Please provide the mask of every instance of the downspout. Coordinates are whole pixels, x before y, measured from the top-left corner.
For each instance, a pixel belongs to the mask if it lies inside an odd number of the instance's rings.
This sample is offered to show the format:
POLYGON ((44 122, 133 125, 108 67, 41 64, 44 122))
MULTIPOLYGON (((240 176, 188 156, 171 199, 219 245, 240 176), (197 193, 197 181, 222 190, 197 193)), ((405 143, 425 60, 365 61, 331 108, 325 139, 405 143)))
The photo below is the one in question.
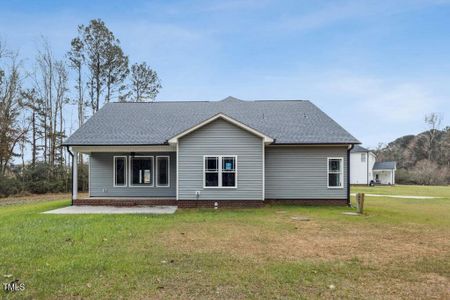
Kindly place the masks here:
POLYGON ((354 144, 351 144, 347 151, 347 204, 350 208, 351 207, 350 194, 350 151, 354 148, 354 144))
POLYGON ((367 155, 367 160, 366 158, 367 166, 366 172, 367 180, 367 184, 369 187, 369 164, 370 152, 368 151, 366 155, 367 155))
MULTIPOLYGON (((67 150, 70 155, 72 159, 71 173, 72 181, 72 183, 74 179, 73 178, 73 170, 75 161, 74 160, 74 155, 71 151, 69 147, 70 146, 66 146, 67 150)), ((73 207, 73 184, 71 184, 71 204, 73 207)))

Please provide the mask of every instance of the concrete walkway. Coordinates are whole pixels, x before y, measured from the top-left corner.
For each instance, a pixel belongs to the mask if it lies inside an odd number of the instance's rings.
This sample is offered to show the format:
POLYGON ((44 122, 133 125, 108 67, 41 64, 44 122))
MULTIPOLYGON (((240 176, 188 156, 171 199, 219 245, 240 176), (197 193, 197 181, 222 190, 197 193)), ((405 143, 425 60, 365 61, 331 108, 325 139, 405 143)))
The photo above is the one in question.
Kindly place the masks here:
MULTIPOLYGON (((424 196, 415 196, 397 195, 387 195, 375 194, 371 194, 365 193, 365 196, 374 197, 388 197, 392 198, 411 199, 435 199, 440 197, 424 196)), ((356 197, 356 193, 352 193, 351 195, 356 197)))
POLYGON ((48 211, 42 213, 45 214, 173 214, 177 210, 177 206, 139 206, 125 207, 103 206, 90 206, 81 205, 77 206, 70 206, 48 211))

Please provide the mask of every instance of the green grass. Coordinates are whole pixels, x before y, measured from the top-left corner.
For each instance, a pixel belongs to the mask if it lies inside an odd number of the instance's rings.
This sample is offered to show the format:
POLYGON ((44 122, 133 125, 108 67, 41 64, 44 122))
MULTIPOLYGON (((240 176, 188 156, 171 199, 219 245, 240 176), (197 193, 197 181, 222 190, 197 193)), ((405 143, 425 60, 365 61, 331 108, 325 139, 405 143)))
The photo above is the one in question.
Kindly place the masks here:
POLYGON ((441 197, 450 198, 450 186, 431 186, 409 185, 396 185, 394 186, 376 186, 372 187, 362 186, 352 186, 352 192, 362 192, 374 194, 387 195, 395 195, 418 196, 422 196, 441 197))
POLYGON ((355 188, 354 192, 386 194, 419 195, 439 196, 443 198, 422 200, 366 197, 366 215, 357 217, 341 215, 348 207, 309 207, 277 206, 258 209, 222 210, 179 210, 176 214, 167 216, 133 215, 45 215, 39 212, 68 205, 69 200, 4 206, 0 208, 0 278, 3 283, 17 278, 26 284, 26 291, 14 293, 0 292, 6 298, 216 298, 426 298, 445 298, 449 296, 450 272, 450 187, 409 187, 395 187, 355 188), (291 216, 309 216, 311 222, 293 221, 291 216), (9 274, 13 277, 2 277, 9 274))

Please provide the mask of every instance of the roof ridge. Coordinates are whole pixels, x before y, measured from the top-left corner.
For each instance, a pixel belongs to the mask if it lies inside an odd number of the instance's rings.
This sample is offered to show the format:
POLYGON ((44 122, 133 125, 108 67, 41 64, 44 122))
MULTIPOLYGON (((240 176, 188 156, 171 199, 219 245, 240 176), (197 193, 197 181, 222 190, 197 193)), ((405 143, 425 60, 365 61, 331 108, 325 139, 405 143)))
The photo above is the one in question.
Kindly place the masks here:
MULTIPOLYGON (((166 103, 218 103, 222 102, 223 104, 224 99, 220 100, 167 100, 153 101, 141 102, 125 101, 127 102, 114 101, 107 103, 116 104, 145 104, 166 103)), ((248 103, 255 102, 311 102, 311 100, 305 99, 267 99, 249 100, 245 100, 234 98, 241 102, 250 102, 248 103)))

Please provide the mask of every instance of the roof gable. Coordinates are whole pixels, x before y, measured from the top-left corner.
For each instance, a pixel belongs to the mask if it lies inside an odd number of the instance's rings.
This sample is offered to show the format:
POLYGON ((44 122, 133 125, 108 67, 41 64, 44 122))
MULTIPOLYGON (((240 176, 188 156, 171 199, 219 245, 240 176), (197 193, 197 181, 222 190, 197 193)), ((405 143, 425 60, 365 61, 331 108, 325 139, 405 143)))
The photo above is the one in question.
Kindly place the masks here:
POLYGON ((219 113, 208 119, 207 119, 192 127, 187 129, 171 138, 168 141, 169 144, 176 144, 178 141, 178 139, 189 134, 218 119, 222 119, 226 121, 259 137, 263 138, 264 142, 268 144, 269 143, 273 143, 274 139, 248 126, 222 113, 219 113))
POLYGON ((370 150, 359 145, 355 145, 353 149, 351 151, 352 153, 365 152, 373 152, 371 151, 370 150))

